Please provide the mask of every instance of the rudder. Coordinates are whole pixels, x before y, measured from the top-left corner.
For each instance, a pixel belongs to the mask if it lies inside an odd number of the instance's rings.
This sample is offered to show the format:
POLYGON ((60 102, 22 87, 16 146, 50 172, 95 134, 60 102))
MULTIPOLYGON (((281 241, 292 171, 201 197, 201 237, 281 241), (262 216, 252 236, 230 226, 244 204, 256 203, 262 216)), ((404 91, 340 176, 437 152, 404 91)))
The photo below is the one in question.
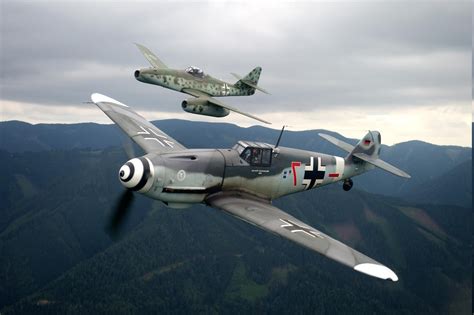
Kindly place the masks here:
POLYGON ((378 158, 381 148, 381 134, 377 131, 369 131, 357 144, 349 155, 353 155, 359 153, 363 153, 373 158, 378 158))
POLYGON ((405 172, 386 162, 380 159, 379 158, 381 147, 381 134, 377 131, 369 131, 359 142, 352 151, 346 158, 347 161, 349 159, 362 161, 384 170, 397 176, 406 178, 410 178, 410 175, 405 172))
POLYGON ((244 77, 239 80, 240 81, 246 81, 256 85, 258 84, 258 82, 262 69, 261 67, 256 67, 244 77))

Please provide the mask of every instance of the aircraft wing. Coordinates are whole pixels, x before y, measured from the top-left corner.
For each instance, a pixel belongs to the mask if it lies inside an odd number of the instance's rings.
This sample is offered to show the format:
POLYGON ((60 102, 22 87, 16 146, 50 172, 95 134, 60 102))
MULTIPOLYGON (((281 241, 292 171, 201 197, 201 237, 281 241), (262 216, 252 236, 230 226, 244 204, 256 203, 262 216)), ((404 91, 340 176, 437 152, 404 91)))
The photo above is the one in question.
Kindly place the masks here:
POLYGON ((95 93, 91 95, 92 101, 114 122, 135 142, 147 153, 154 152, 160 153, 184 150, 186 148, 149 122, 144 118, 132 110, 127 105, 101 94, 95 93))
POLYGON ((168 68, 156 55, 147 48, 144 46, 137 43, 134 44, 139 48, 139 49, 144 56, 148 61, 154 68, 168 68))
POLYGON ((194 97, 204 99, 213 104, 222 107, 226 109, 240 114, 267 124, 271 124, 271 123, 267 121, 250 114, 241 111, 222 102, 200 91, 192 89, 186 88, 181 90, 183 91, 181 92, 194 96, 194 97))
POLYGON ((398 278, 393 271, 376 261, 306 224, 281 210, 275 207, 265 200, 257 199, 240 194, 227 194, 223 193, 210 197, 206 201, 209 205, 215 208, 220 209, 240 219, 257 226, 258 227, 281 236, 317 252, 363 273, 382 279, 390 279, 397 282, 398 278))

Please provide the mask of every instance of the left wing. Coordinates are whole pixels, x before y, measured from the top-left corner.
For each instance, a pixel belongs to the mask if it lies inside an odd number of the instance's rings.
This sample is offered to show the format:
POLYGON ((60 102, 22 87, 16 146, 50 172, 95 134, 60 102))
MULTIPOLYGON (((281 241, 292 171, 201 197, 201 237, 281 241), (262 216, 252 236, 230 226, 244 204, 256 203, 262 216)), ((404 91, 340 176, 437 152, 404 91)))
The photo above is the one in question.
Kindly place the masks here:
POLYGON ((91 95, 92 101, 114 122, 135 142, 147 153, 154 152, 160 153, 185 150, 186 148, 135 112, 126 105, 102 94, 95 93, 91 95))
POLYGON ((206 202, 211 206, 222 210, 238 218, 263 229, 289 239, 312 250, 316 251, 328 257, 352 268, 360 272, 382 279, 391 279, 393 282, 398 280, 397 275, 390 269, 376 261, 304 223, 279 209, 273 206, 268 202, 241 194, 227 194, 223 193, 210 197, 206 202))
POLYGON ((271 124, 271 123, 267 121, 250 114, 241 111, 222 102, 217 100, 202 92, 197 90, 186 88, 181 90, 183 91, 181 92, 194 96, 194 97, 207 100, 208 102, 226 109, 240 114, 267 124, 271 124))
POLYGON ((137 43, 134 44, 139 48, 139 49, 144 56, 154 68, 162 69, 167 68, 168 68, 156 55, 147 48, 144 46, 137 43))

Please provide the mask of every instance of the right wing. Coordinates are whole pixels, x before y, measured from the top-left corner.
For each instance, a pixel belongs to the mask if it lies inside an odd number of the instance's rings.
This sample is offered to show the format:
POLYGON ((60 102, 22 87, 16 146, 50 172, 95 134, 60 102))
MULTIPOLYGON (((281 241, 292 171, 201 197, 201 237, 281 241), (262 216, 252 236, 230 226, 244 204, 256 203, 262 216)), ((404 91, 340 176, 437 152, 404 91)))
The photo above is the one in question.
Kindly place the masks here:
POLYGON ((168 68, 156 55, 147 48, 144 46, 137 43, 135 43, 144 56, 154 68, 168 68))
POLYGON ((95 93, 91 95, 92 101, 114 122, 135 142, 147 153, 154 152, 161 153, 184 150, 186 148, 149 122, 144 118, 132 110, 127 105, 101 94, 95 93))
POLYGON ((240 114, 259 121, 267 124, 271 124, 271 123, 267 121, 250 114, 241 111, 222 102, 200 91, 192 89, 186 88, 181 90, 183 91, 181 92, 194 96, 194 97, 207 100, 208 102, 226 109, 240 114))
POLYGON ((372 259, 310 226, 277 208, 265 201, 240 194, 228 194, 222 193, 210 197, 205 201, 212 207, 223 210, 228 213, 238 218, 265 230, 279 235, 328 257, 352 268, 360 272, 382 279, 390 279, 397 282, 398 277, 392 270, 372 259))

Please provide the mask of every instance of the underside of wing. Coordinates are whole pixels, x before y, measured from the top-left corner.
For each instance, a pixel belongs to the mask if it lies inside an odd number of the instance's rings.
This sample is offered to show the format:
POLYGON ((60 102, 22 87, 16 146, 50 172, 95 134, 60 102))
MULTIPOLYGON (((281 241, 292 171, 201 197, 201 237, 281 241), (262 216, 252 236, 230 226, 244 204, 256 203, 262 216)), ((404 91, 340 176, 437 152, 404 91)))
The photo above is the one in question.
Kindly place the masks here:
POLYGON ((192 89, 183 89, 182 92, 183 92, 198 98, 207 100, 211 104, 219 106, 226 109, 240 114, 259 121, 267 124, 271 124, 271 123, 267 121, 255 116, 241 111, 222 102, 202 92, 192 89))
POLYGON ((127 105, 101 94, 95 93, 91 95, 92 101, 114 122, 135 142, 147 153, 154 152, 162 153, 165 152, 180 151, 185 149, 185 147, 156 127, 141 116, 132 110, 127 105))
POLYGON ((390 269, 376 261, 306 224, 272 205, 264 200, 256 199, 253 197, 242 194, 232 193, 221 193, 212 196, 205 201, 214 208, 220 209, 240 219, 295 242, 352 268, 360 272, 382 279, 391 279, 393 282, 398 280, 397 275, 390 269))

